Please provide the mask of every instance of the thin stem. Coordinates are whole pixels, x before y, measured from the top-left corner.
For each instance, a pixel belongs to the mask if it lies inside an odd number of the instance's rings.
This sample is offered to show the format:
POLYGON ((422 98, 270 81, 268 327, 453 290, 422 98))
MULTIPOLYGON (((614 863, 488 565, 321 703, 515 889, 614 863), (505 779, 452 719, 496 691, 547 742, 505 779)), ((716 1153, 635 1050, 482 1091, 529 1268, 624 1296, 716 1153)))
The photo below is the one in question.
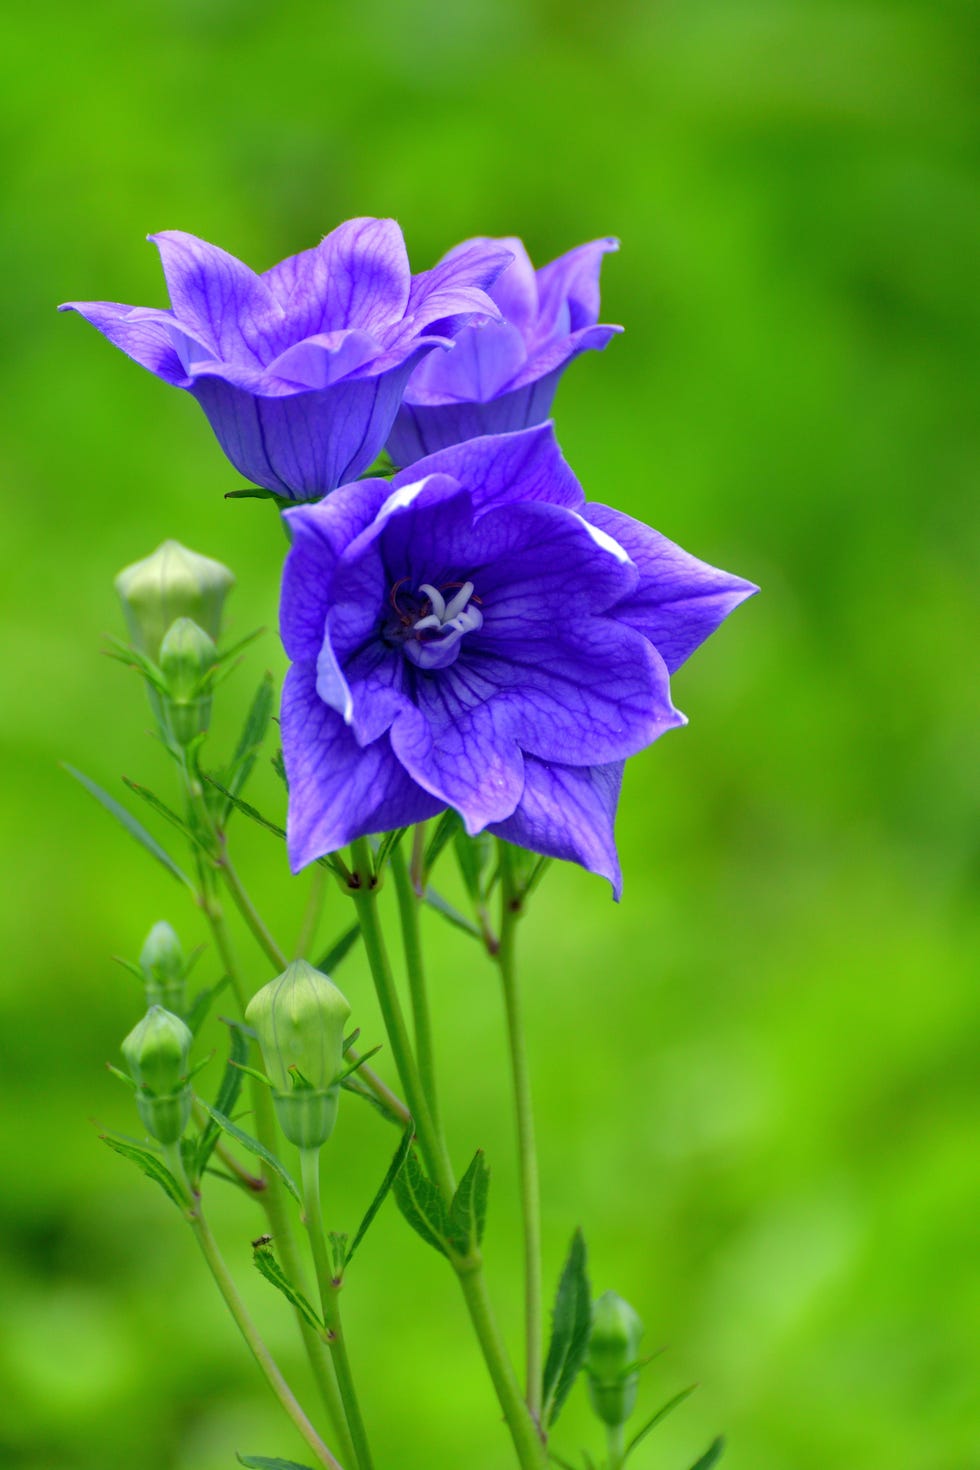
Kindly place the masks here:
POLYGON ((469 1270, 457 1268, 457 1273, 469 1313, 514 1444, 521 1470, 541 1470, 546 1463, 545 1447, 521 1397, 519 1386, 494 1317, 480 1263, 477 1257, 475 1267, 469 1270))
POLYGON ((425 885, 425 855, 427 822, 420 822, 414 828, 412 844, 412 852, 410 872, 412 885, 417 898, 421 900, 424 895, 425 885))
POLYGON ((340 1281, 334 1277, 328 1254, 320 1198, 319 1149, 301 1149, 301 1162, 305 1220, 313 1256, 327 1338, 355 1447, 357 1463, 361 1470, 373 1470, 373 1463, 357 1396, 342 1326, 339 1299, 340 1281))
POLYGON ((296 958, 309 958, 321 914, 329 874, 327 869, 317 863, 313 868, 307 900, 295 949, 296 958))
POLYGON ((191 1216, 191 1224, 196 1238, 217 1285, 241 1333, 283 1409, 321 1464, 331 1470, 342 1470, 340 1463, 323 1442, 295 1397, 254 1324, 232 1278, 216 1243, 200 1211, 191 1216))
POLYGON ((524 1238, 526 1376, 526 1397, 529 1410, 536 1421, 540 1421, 542 1394, 542 1285, 540 1197, 531 1088, 522 1008, 515 967, 515 931, 520 912, 521 898, 515 886, 510 854, 505 844, 500 842, 501 900, 501 927, 496 959, 501 977, 506 1016, 516 1116, 524 1238))
POLYGON ((625 1457, 625 1437, 624 1426, 621 1424, 616 1426, 607 1426, 608 1470, 622 1470, 625 1457))
POLYGON ((355 885, 351 890, 360 921, 362 936, 386 1030, 427 1167, 448 1202, 455 1192, 455 1183, 447 1153, 434 1127, 420 1076, 418 1071, 384 942, 377 910, 377 892, 370 850, 363 837, 352 845, 355 885))
POLYGON ((440 1123, 431 1022, 419 926, 418 900, 401 846, 396 846, 390 859, 396 890, 406 967, 410 989, 419 1075, 434 1127, 439 1133, 440 1123))

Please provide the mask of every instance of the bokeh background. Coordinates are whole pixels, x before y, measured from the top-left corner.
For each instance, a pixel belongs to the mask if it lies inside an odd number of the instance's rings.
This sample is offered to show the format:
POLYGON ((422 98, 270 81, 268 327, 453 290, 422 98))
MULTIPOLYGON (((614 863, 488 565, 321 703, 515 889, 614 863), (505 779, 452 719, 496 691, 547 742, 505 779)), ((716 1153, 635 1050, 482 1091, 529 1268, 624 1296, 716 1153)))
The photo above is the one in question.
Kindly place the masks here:
MULTIPOLYGON (((233 630, 271 625, 219 703, 215 743, 227 747, 262 669, 283 670, 273 620, 282 540, 269 505, 222 500, 239 483, 190 398, 165 388, 53 305, 69 297, 164 303, 150 229, 185 227, 264 268, 359 212, 398 216, 418 270, 471 233, 521 233, 539 263, 597 234, 623 239, 604 267, 604 320, 626 323, 626 336, 570 368, 556 405, 563 446, 591 496, 615 502, 764 588, 675 680, 691 724, 631 764, 619 826, 628 886, 618 909, 599 880, 554 870, 522 938, 542 1153, 548 1281, 554 1281, 574 1225, 588 1232, 594 1285, 630 1296, 665 1354, 644 1378, 647 1408, 696 1378, 702 1388, 636 1455, 635 1470, 684 1470, 722 1428, 731 1470, 975 1470, 980 1464, 977 1087, 977 523, 978 253, 976 11, 965 3, 501 0, 97 2, 45 1, 7 19, 1 65, 3 342, 2 813, 0 1464, 22 1470, 226 1470, 237 1449, 304 1459, 213 1297, 191 1239, 161 1193, 98 1143, 97 1126, 133 1127, 126 1093, 101 1069, 139 1013, 137 986, 109 957, 136 954, 149 924, 167 915, 192 947, 205 935, 186 897, 57 767, 66 758, 122 796, 122 771, 166 792, 170 777, 135 678, 99 654, 101 634, 121 630, 111 576, 171 534, 234 566, 233 630)), ((450 1276, 387 1206, 348 1283, 346 1316, 382 1467, 501 1470, 511 1458, 450 1276)), ((428 924, 447 1115, 458 1161, 482 1143, 495 1169, 488 1251, 494 1294, 516 1351, 520 1344, 516 1185, 496 977, 460 934, 428 924)), ((393 1141, 378 1118, 347 1106, 325 1186, 334 1223, 351 1228, 384 1168, 393 1141)), ((217 1224, 267 1335, 305 1388, 291 1324, 246 1260, 262 1221, 217 1186, 217 1224)), ((288 882, 280 845, 256 828, 238 833, 242 866, 284 940, 296 930, 305 884, 288 882)), ((600 1442, 578 1390, 555 1439, 565 1456, 600 1442)), ((369 985, 358 956, 338 972, 369 1038, 380 1033, 369 985)), ((273 812, 282 792, 263 767, 254 800, 273 812)), ((256 987, 269 975, 243 933, 238 942, 256 987)), ((324 915, 324 940, 348 921, 339 893, 324 915)))

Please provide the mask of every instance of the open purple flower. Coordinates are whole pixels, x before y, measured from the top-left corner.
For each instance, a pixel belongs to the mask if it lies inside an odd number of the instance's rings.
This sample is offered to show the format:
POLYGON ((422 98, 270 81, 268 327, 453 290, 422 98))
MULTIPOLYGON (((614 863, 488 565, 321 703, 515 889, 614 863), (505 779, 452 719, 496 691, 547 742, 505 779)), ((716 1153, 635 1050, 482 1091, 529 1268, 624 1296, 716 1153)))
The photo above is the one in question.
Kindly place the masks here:
POLYGON ((343 487, 323 502, 286 511, 293 543, 285 565, 281 610, 282 637, 292 662, 282 698, 282 738, 290 789, 287 845, 294 870, 356 838, 429 818, 448 806, 458 809, 470 834, 486 829, 518 845, 579 863, 621 885, 612 827, 624 760, 685 719, 672 705, 668 676, 755 587, 695 559, 643 524, 606 507, 587 504, 547 425, 514 434, 476 439, 435 454, 390 481, 371 479, 343 487))
POLYGON ((494 240, 483 238, 466 241, 444 257, 443 266, 475 249, 505 248, 514 258, 488 291, 504 317, 502 322, 483 318, 460 331, 453 354, 431 356, 414 370, 387 445, 396 463, 405 466, 442 448, 477 436, 512 432, 547 420, 560 376, 573 358, 587 349, 602 349, 622 327, 599 325, 599 274, 604 254, 619 248, 616 239, 606 238, 581 245, 535 272, 522 241, 516 238, 494 240))
POLYGON ((412 277, 401 231, 393 220, 364 218, 343 223, 314 248, 289 258, 260 275, 223 250, 178 230, 150 237, 159 247, 172 309, 132 307, 109 302, 72 302, 60 308, 79 312, 119 348, 165 381, 190 392, 201 404, 227 457, 249 481, 287 498, 317 498, 362 472, 383 448, 410 373, 433 347, 451 347, 453 335, 474 313, 499 315, 486 290, 510 259, 510 250, 494 242, 475 242, 429 271, 412 277))

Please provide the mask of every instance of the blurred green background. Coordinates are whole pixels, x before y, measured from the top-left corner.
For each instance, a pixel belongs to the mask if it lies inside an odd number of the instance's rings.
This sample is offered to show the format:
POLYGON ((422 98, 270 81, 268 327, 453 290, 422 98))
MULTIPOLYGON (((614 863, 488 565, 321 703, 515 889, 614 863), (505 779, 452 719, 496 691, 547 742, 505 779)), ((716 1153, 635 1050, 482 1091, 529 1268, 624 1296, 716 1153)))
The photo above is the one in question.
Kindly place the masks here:
MULTIPOLYGON (((626 323, 625 337, 571 367, 556 403, 562 444, 591 497, 612 501, 765 588, 675 680, 691 723, 631 764, 619 827, 628 886, 618 909, 598 879, 554 870, 522 938, 542 1156, 548 1282, 554 1282, 573 1226, 587 1229, 594 1284, 630 1296, 665 1353, 643 1382, 648 1408, 695 1378, 703 1387, 645 1446, 635 1470, 684 1470, 723 1428, 731 1470, 976 1470, 980 1465, 978 1214, 976 718, 978 252, 976 10, 965 3, 494 0, 333 3, 178 0, 82 5, 50 0, 7 19, 2 71, 3 567, 2 1195, 0 1213, 0 1465, 45 1470, 227 1470, 235 1449, 303 1458, 213 1297, 191 1239, 161 1193, 98 1144, 96 1124, 134 1129, 125 1092, 101 1069, 140 1010, 136 986, 109 956, 135 954, 151 922, 169 916, 191 947, 205 934, 185 897, 57 767, 67 758, 122 796, 122 771, 166 792, 170 776, 135 678, 99 654, 102 632, 122 631, 111 576, 171 535, 234 566, 233 630, 271 625, 217 710, 216 744, 227 747, 262 668, 283 669, 273 626, 282 538, 268 505, 221 499, 238 484, 193 401, 152 379, 54 304, 75 297, 164 304, 150 229, 188 228, 264 268, 356 213, 395 214, 419 270, 468 234, 521 233, 538 263, 599 234, 623 239, 603 270, 604 320, 626 323)), ((500 1470, 512 1462, 450 1275, 386 1207, 344 1295, 381 1467, 500 1470)), ((429 925, 446 1109, 458 1162, 482 1143, 495 1169, 488 1251, 493 1291, 516 1352, 520 1344, 516 1188, 500 1007, 490 966, 438 920, 429 925)), ((334 1224, 352 1227, 393 1145, 379 1119, 346 1106, 325 1191, 334 1224)), ((264 1330, 305 1389, 291 1324, 246 1260, 262 1219, 217 1187, 217 1223, 264 1330)), ((289 883, 277 841, 256 829, 238 832, 242 866, 284 940, 295 931, 306 882, 289 883)), ((338 973, 369 1039, 381 1031, 360 957, 338 973)), ((599 1443, 578 1390, 555 1439, 564 1454, 599 1443)), ((255 987, 269 976, 244 933, 238 937, 255 987)), ((282 794, 266 768, 254 799, 274 811, 282 794)), ((324 939, 348 921, 339 893, 324 916, 324 939)))

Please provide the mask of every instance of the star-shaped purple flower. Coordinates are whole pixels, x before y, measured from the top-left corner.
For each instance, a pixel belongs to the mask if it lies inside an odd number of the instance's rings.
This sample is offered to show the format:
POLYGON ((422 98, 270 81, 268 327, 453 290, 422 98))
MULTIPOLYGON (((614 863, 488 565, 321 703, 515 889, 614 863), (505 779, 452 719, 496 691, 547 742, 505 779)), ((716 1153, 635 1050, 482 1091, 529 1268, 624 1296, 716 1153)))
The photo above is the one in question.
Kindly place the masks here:
POLYGON ((459 811, 470 834, 486 829, 516 844, 579 863, 621 886, 613 829, 623 761, 684 720, 671 701, 668 676, 755 587, 699 561, 648 527, 606 506, 587 504, 547 425, 509 435, 482 438, 439 452, 389 481, 370 479, 340 488, 325 501, 285 512, 293 542, 285 566, 281 608, 282 641, 292 662, 282 698, 282 738, 289 785, 288 848, 294 871, 360 836, 424 820, 451 806, 459 811))
POLYGON ((460 331, 454 353, 429 357, 414 370, 387 444, 395 463, 405 467, 429 453, 476 436, 512 432, 547 420, 560 377, 572 359, 585 350, 604 348, 620 326, 599 325, 599 275, 604 254, 618 249, 618 241, 609 237, 581 245, 536 271, 520 238, 468 240, 444 257, 444 265, 474 249, 504 248, 514 257, 489 290, 504 320, 480 319, 460 331))
POLYGON ((60 309, 77 311, 127 354, 167 382, 190 392, 200 402, 228 459, 251 482, 290 499, 316 498, 360 474, 383 448, 410 373, 434 347, 450 348, 456 331, 475 314, 500 315, 485 291, 511 258, 509 249, 494 242, 475 242, 428 272, 412 277, 402 232, 393 220, 364 218, 343 223, 314 248, 289 258, 260 275, 219 248, 178 230, 150 236, 159 248, 172 309, 132 307, 109 302, 72 302, 60 309))

